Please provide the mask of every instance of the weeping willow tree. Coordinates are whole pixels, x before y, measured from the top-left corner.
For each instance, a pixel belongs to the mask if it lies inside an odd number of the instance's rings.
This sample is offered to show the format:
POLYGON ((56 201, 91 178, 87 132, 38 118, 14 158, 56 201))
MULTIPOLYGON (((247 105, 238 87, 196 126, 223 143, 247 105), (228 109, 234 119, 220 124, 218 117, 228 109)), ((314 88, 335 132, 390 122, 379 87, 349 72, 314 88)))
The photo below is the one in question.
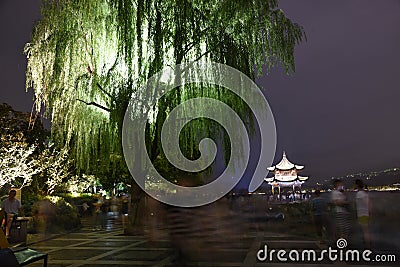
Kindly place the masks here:
MULTIPOLYGON (((77 169, 87 173, 103 172, 110 176, 128 177, 122 156, 121 139, 121 130, 124 114, 132 95, 140 95, 140 91, 146 80, 165 66, 207 60, 226 64, 239 70, 253 79, 262 72, 263 67, 268 69, 279 62, 284 66, 287 72, 294 71, 294 48, 305 36, 301 26, 291 21, 278 7, 276 0, 136 0, 98 0, 94 1, 80 0, 42 0, 42 18, 34 28, 30 42, 26 44, 25 52, 28 59, 26 87, 34 90, 36 111, 44 110, 52 122, 51 132, 53 141, 60 147, 69 147, 75 159, 77 169)), ((243 102, 225 89, 212 86, 200 86, 201 90, 190 88, 178 88, 159 101, 153 113, 154 120, 147 125, 148 152, 153 162, 159 159, 161 166, 164 159, 160 139, 160 134, 162 123, 174 107, 186 100, 198 96, 211 96, 234 107, 239 114, 248 114, 248 109, 243 102)), ((198 151, 194 136, 212 133, 213 123, 206 120, 199 120, 186 129, 182 135, 181 149, 190 157, 195 158, 198 151)))

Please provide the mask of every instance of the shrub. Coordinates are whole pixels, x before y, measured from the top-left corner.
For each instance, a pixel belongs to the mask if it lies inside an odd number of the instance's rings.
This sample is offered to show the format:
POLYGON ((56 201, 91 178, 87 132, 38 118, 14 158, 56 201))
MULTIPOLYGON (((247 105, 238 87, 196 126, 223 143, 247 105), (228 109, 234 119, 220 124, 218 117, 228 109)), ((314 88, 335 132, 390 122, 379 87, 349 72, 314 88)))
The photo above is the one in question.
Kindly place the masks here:
POLYGON ((34 203, 32 207, 33 225, 36 231, 47 233, 54 233, 66 230, 71 230, 78 227, 80 225, 80 221, 76 207, 65 201, 63 198, 55 196, 49 196, 42 200, 34 203))
POLYGON ((72 204, 73 206, 77 207, 79 215, 83 215, 84 213, 88 214, 92 214, 94 208, 93 205, 94 202, 97 201, 97 198, 90 194, 81 194, 78 196, 73 196, 70 194, 59 194, 59 196, 63 197, 65 201, 72 204), (87 211, 85 212, 82 207, 83 203, 84 203, 86 202, 89 207, 87 211))
POLYGON ((33 216, 32 210, 35 203, 40 201, 44 199, 42 196, 28 192, 25 193, 25 192, 26 191, 22 192, 22 208, 24 212, 24 216, 30 217, 33 216))

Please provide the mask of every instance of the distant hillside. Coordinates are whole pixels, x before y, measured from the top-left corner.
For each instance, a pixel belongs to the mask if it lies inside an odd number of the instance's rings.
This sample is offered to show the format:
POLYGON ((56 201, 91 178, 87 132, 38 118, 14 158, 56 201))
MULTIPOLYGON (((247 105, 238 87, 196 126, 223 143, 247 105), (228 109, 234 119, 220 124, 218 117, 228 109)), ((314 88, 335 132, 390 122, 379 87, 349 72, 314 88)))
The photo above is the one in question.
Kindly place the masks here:
POLYGON ((362 172, 339 177, 333 177, 330 179, 325 179, 321 186, 322 187, 331 187, 332 181, 337 178, 341 179, 345 184, 348 188, 353 185, 355 179, 361 179, 369 186, 381 186, 392 185, 396 183, 400 183, 400 168, 393 168, 379 171, 367 172, 362 172))

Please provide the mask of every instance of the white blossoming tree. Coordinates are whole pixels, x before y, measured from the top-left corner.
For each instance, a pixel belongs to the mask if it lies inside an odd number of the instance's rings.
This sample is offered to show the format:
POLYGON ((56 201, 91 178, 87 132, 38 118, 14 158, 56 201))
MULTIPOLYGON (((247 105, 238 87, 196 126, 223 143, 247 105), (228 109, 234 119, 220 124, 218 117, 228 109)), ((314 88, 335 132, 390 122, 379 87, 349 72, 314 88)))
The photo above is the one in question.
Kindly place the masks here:
POLYGON ((12 146, 0 148, 0 158, 2 159, 0 162, 0 187, 3 187, 4 185, 9 184, 15 187, 19 187, 21 188, 25 186, 30 185, 33 176, 39 173, 43 170, 43 166, 41 166, 40 161, 33 155, 37 147, 34 145, 29 145, 25 143, 17 144, 12 146))
POLYGON ((45 143, 48 133, 43 127, 39 120, 35 120, 29 113, 20 112, 13 110, 8 104, 0 104, 0 122, 2 126, 0 133, 0 187, 9 186, 21 188, 29 186, 35 187, 33 191, 49 194, 53 193, 63 182, 69 178, 73 161, 68 158, 68 152, 66 149, 59 151, 55 149, 53 145, 46 145, 45 143))

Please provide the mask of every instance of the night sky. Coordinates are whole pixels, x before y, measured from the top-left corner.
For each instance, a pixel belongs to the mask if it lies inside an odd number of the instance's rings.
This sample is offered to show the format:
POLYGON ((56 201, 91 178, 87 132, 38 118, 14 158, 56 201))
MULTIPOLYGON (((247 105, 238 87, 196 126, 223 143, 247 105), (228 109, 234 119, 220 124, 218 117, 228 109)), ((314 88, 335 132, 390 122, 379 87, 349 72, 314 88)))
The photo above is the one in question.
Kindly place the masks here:
MULTIPOLYGON (((333 0, 329 1, 311 0, 281 1, 280 6, 290 18, 304 27, 308 40, 297 47, 295 52, 296 72, 288 76, 280 66, 276 67, 257 81, 264 91, 274 114, 277 126, 278 140, 276 160, 281 160, 282 150, 286 150, 288 157, 292 162, 306 166, 303 174, 311 176, 314 180, 366 170, 378 170, 400 166, 400 76, 400 0, 333 0)), ((25 75, 26 61, 23 51, 24 44, 29 40, 34 21, 40 18, 40 0, 0 0, 0 102, 6 102, 16 110, 31 111, 33 96, 32 92, 25 93, 25 75)))

